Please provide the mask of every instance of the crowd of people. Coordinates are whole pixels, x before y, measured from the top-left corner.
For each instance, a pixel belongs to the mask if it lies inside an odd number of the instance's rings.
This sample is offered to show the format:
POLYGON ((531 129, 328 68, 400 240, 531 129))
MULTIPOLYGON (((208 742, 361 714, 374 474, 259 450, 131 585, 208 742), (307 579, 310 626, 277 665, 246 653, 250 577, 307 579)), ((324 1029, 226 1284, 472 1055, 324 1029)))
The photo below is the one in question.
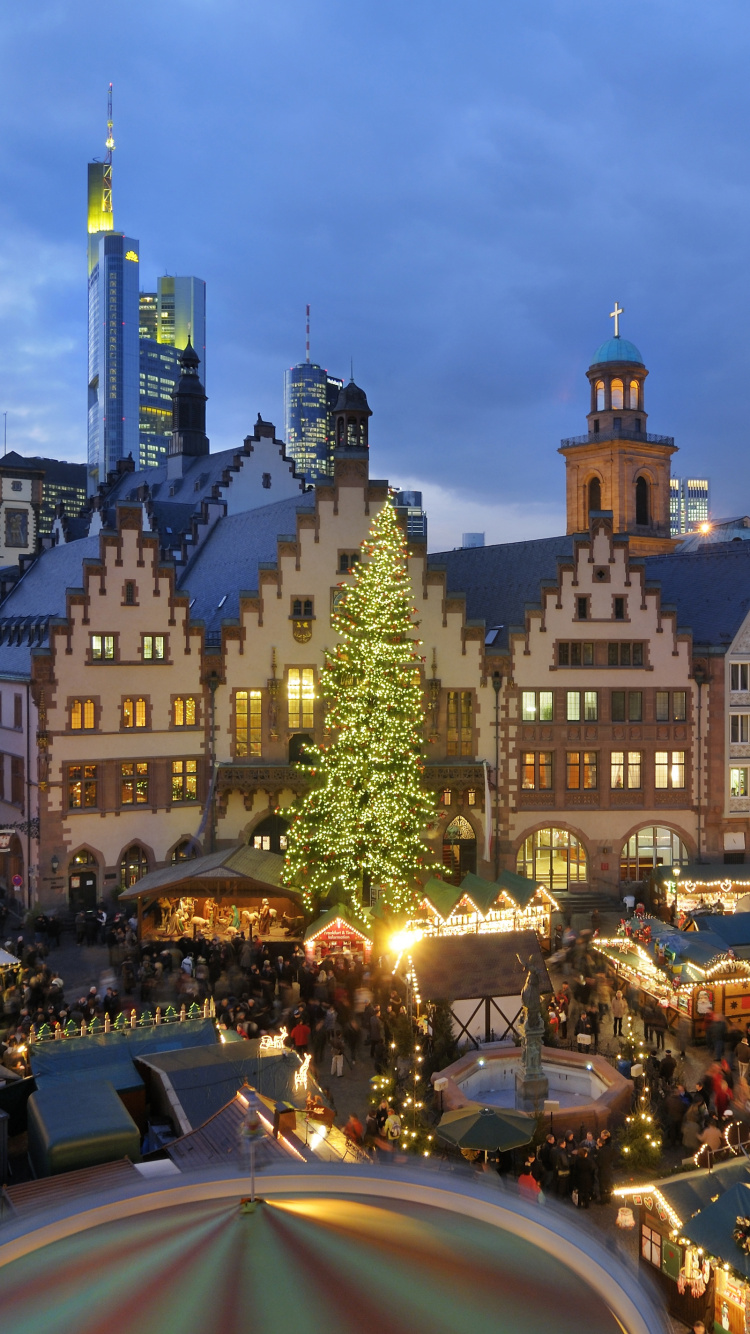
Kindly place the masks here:
POLYGON ((597 1137, 590 1130, 577 1138, 572 1131, 559 1138, 550 1132, 537 1151, 528 1155, 518 1178, 519 1189, 525 1197, 539 1201, 553 1193, 559 1200, 569 1200, 579 1208, 588 1208, 592 1203, 609 1204, 614 1181, 615 1147, 610 1131, 605 1128, 597 1137))

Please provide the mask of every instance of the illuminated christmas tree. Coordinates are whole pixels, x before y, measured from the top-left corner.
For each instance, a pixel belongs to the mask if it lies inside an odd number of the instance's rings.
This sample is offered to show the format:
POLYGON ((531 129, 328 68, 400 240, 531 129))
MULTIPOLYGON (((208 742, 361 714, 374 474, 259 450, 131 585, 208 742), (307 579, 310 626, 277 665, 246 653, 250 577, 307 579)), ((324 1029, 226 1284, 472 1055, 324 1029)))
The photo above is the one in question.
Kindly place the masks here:
POLYGON ((327 655, 320 686, 326 703, 327 743, 311 751, 311 791, 298 803, 289 833, 284 882, 302 889, 308 907, 339 898, 354 905, 362 902, 363 888, 371 884, 394 910, 408 910, 417 902, 420 875, 430 859, 421 834, 435 815, 434 803, 422 787, 422 701, 420 641, 414 637, 412 594, 407 565, 407 548, 391 502, 387 502, 374 520, 353 585, 348 586, 331 620, 339 642, 327 655))

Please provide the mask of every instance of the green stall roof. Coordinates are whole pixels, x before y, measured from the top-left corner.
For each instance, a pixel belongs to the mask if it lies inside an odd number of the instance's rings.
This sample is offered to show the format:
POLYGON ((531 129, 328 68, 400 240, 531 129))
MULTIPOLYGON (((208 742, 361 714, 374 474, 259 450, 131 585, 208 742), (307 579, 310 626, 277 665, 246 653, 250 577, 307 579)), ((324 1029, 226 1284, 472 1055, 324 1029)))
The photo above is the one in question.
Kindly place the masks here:
POLYGON ((59 1084, 55 1081, 33 1093, 28 1102, 28 1138, 29 1156, 37 1176, 49 1176, 127 1157, 136 1161, 140 1155, 140 1132, 121 1101, 111 1082, 90 1079, 78 1097, 62 1096, 59 1084))

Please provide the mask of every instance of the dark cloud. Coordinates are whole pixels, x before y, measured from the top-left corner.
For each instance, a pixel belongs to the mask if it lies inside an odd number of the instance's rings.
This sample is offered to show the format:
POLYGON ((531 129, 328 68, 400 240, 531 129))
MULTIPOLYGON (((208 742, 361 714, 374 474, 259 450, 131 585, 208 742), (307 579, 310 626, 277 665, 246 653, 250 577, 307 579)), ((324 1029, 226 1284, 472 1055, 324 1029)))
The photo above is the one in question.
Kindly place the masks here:
POLYGON ((280 424, 282 371, 304 353, 304 303, 313 303, 313 354, 334 372, 347 374, 351 355, 375 412, 372 435, 378 474, 426 480, 448 495, 519 517, 533 498, 535 522, 560 512, 564 480, 558 438, 584 429, 588 359, 608 331, 614 297, 627 309, 622 328, 640 346, 651 372, 647 401, 652 429, 678 437, 677 470, 711 474, 717 512, 735 510, 750 481, 744 399, 748 281, 748 13, 738 4, 635 0, 624 9, 589 0, 543 0, 523 6, 500 0, 444 4, 383 0, 376 6, 290 0, 132 1, 126 8, 41 1, 0 18, 4 73, 0 89, 0 397, 15 447, 83 456, 85 445, 85 163, 103 148, 106 84, 115 81, 115 213, 117 226, 140 239, 143 284, 163 271, 196 273, 208 280, 210 432, 215 447, 240 439, 259 410, 280 424))

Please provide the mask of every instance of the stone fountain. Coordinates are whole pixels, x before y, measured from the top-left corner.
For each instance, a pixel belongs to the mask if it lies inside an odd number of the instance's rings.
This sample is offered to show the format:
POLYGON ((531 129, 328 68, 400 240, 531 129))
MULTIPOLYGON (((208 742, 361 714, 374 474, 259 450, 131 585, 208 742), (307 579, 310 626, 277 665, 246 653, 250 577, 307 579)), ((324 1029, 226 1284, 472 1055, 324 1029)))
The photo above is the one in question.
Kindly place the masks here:
POLYGON ((515 1071, 515 1100, 517 1109, 537 1113, 542 1111, 549 1094, 549 1080, 542 1064, 542 1048, 545 1028, 541 1010, 540 977, 531 955, 521 996, 523 1011, 521 1052, 521 1067, 515 1071))

